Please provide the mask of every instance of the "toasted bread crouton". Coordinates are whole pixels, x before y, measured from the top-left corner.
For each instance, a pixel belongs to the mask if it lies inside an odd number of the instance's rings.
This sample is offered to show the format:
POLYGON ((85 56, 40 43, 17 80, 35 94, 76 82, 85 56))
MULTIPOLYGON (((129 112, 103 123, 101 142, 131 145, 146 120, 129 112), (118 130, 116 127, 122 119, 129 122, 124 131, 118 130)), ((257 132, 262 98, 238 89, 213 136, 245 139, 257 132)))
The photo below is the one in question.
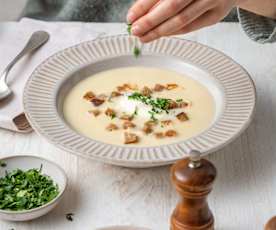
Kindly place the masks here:
POLYGON ((124 114, 121 116, 120 115, 120 119, 123 120, 129 121, 133 120, 133 116, 132 115, 124 114))
POLYGON ((122 86, 117 86, 117 90, 120 92, 128 91, 133 90, 137 90, 138 86, 137 88, 137 85, 133 85, 125 83, 126 84, 120 85, 122 86))
POLYGON ((189 118, 185 112, 182 112, 177 115, 176 116, 178 119, 179 120, 183 122, 189 120, 189 118))
POLYGON ((156 124, 150 121, 149 121, 145 123, 144 124, 143 129, 142 129, 145 134, 149 134, 153 132, 153 126, 156 124))
POLYGON ((157 139, 165 138, 164 137, 164 133, 162 132, 157 132, 155 133, 154 134, 157 139))
POLYGON ((162 122, 161 120, 161 125, 166 126, 168 126, 172 124, 172 120, 163 120, 162 122))
POLYGON ((177 136, 177 132, 174 130, 169 130, 165 132, 165 136, 168 137, 173 137, 177 136))
POLYGON ((116 113, 113 109, 109 108, 107 108, 105 112, 105 115, 111 117, 111 118, 115 118, 116 117, 116 113))
POLYGON ((110 124, 106 127, 106 130, 111 131, 118 130, 119 129, 117 125, 112 123, 110 124))
POLYGON ((148 87, 147 86, 143 87, 143 89, 141 90, 141 94, 144 96, 150 96, 152 94, 152 90, 148 87))
POLYGON ((166 87, 160 84, 156 84, 153 89, 155 92, 160 92, 164 90, 165 88, 166 87))
POLYGON ((169 101, 168 109, 171 109, 169 110, 174 109, 178 108, 178 105, 176 101, 172 100, 169 101))
POLYGON ((139 139, 139 138, 136 134, 127 132, 125 132, 124 135, 124 143, 127 144, 138 143, 139 139))
POLYGON ((130 121, 125 121, 123 124, 123 128, 126 129, 130 128, 134 128, 137 126, 135 124, 130 121))
POLYGON ((88 113, 91 114, 92 114, 96 117, 100 115, 101 111, 97 109, 93 110, 89 110, 88 113))
POLYGON ((121 93, 117 91, 113 91, 110 96, 111 98, 118 97, 122 95, 121 93))
POLYGON ((93 105, 98 107, 98 106, 102 105, 105 101, 106 100, 99 98, 95 97, 91 99, 91 101, 93 104, 93 105))
POLYGON ((88 100, 86 101, 91 101, 94 97, 95 99, 95 95, 92 91, 88 91, 88 93, 87 91, 83 97, 83 99, 88 100))
POLYGON ((179 102, 178 104, 178 108, 186 108, 189 104, 190 103, 184 102, 179 102))
POLYGON ((167 84, 166 87, 167 90, 172 90, 178 87, 178 85, 173 83, 174 84, 167 84))

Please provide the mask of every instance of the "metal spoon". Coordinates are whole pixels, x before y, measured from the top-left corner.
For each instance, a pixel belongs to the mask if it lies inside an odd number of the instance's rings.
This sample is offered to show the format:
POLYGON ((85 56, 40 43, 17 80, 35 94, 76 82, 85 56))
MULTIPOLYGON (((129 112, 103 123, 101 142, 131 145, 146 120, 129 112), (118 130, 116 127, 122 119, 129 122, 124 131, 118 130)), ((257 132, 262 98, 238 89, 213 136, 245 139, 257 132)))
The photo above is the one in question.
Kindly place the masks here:
POLYGON ((24 56, 34 50, 38 48, 44 44, 48 41, 50 36, 49 35, 47 32, 43 31, 36 31, 38 32, 34 32, 26 45, 23 49, 14 59, 5 69, 1 75, 0 78, 0 100, 2 100, 8 97, 12 92, 8 86, 7 83, 7 77, 9 72, 14 65, 24 56))

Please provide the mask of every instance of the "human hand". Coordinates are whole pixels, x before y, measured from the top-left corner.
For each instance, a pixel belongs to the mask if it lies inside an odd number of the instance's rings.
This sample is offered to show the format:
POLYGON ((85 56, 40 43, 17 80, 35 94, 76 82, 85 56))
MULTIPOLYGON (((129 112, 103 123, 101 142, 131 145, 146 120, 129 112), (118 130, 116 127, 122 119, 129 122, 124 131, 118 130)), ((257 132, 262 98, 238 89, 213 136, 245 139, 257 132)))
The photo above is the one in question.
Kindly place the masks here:
POLYGON ((241 2, 247 0, 138 0, 130 9, 127 16, 128 22, 133 24, 132 27, 132 34, 139 37, 142 42, 150 42, 163 36, 167 36, 188 33, 192 31, 197 30, 203 27, 209 26, 218 22, 226 16, 230 12, 232 8, 236 6, 241 2))

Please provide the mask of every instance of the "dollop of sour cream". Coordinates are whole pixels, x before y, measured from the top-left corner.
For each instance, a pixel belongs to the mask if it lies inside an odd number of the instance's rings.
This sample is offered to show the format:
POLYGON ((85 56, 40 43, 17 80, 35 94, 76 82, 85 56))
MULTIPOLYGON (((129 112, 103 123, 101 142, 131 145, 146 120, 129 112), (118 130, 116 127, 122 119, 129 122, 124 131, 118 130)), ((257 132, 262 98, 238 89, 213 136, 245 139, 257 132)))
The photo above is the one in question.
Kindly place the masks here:
MULTIPOLYGON (((151 106, 147 105, 140 101, 129 99, 130 94, 132 93, 125 93, 125 94, 117 98, 116 101, 114 99, 114 104, 116 111, 130 115, 134 114, 136 110, 136 118, 145 120, 146 121, 151 119, 151 115, 150 112, 152 108, 151 106)), ((155 118, 159 120, 167 120, 174 119, 178 111, 181 111, 178 109, 174 109, 169 111, 169 113, 163 112, 159 114, 155 114, 155 118)))

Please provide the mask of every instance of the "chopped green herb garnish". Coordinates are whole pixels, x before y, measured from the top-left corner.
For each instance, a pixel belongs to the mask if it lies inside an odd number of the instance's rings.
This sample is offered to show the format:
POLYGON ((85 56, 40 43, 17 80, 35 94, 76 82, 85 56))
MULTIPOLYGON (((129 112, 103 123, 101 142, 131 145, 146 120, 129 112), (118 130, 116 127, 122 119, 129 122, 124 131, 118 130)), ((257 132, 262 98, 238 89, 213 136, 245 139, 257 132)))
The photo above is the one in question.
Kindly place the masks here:
POLYGON ((161 98, 157 98, 155 99, 150 96, 145 96, 138 92, 135 92, 128 96, 129 99, 136 100, 140 101, 145 104, 148 105, 152 106, 152 109, 155 111, 153 112, 159 113, 165 111, 167 111, 169 107, 171 99, 161 98))
POLYGON ((141 52, 141 51, 136 45, 133 50, 134 55, 136 58, 140 56, 141 52))
POLYGON ((134 111, 131 116, 133 118, 138 115, 138 110, 137 106, 136 106, 134 111))
POLYGON ((4 161, 0 160, 0 167, 6 167, 7 165, 4 161))
POLYGON ((161 98, 153 98, 150 96, 145 96, 138 92, 135 92, 128 96, 128 98, 132 100, 136 100, 141 102, 152 107, 150 111, 149 112, 153 121, 156 121, 157 119, 155 117, 156 114, 160 114, 164 112, 168 113, 169 106, 171 101, 171 99, 161 98))
POLYGON ((111 117, 111 119, 112 121, 115 117, 116 119, 116 114, 114 113, 112 113, 110 117, 111 117))
POLYGON ((132 24, 130 23, 128 23, 127 26, 127 31, 130 36, 131 34, 132 24))
POLYGON ((151 115, 150 118, 152 121, 157 121, 156 116, 155 118, 156 113, 155 112, 151 110, 152 111, 148 111, 149 114, 151 115))
POLYGON ((134 116, 138 115, 138 109, 139 108, 135 107, 135 110, 133 114, 134 116))
POLYGON ((183 102, 183 99, 177 99, 176 102, 181 103, 179 102, 183 102))
POLYGON ((69 221, 73 221, 73 219, 74 213, 67 213, 66 215, 66 219, 69 221))
MULTIPOLYGON (((136 58, 140 56, 141 52, 141 50, 135 43, 133 50, 133 54, 136 58)), ((128 23, 127 26, 127 31, 130 36, 132 33, 131 34, 132 24, 128 23)))
POLYGON ((18 169, 14 170, 10 172, 6 172, 6 176, 1 178, 0 179, 0 209, 15 211, 27 210, 39 207, 51 201, 57 196, 59 192, 58 187, 49 176, 43 175, 41 173, 42 167, 39 169, 32 169, 25 171, 18 169))

